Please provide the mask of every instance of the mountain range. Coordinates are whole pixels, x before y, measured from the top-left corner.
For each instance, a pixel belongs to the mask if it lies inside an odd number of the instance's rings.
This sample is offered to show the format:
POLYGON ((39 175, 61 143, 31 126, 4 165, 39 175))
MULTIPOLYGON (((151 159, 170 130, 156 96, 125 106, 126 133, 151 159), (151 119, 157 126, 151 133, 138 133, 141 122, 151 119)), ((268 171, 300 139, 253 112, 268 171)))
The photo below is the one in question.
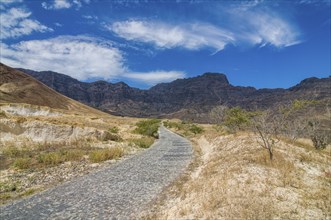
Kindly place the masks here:
POLYGON ((253 87, 232 86, 227 79, 226 75, 218 73, 208 73, 195 77, 183 79, 178 79, 172 82, 158 84, 147 90, 143 90, 131 87, 123 82, 113 83, 103 81, 89 82, 81 82, 73 78, 66 75, 50 71, 41 71, 41 72, 25 69, 16 69, 30 75, 56 91, 66 96, 78 101, 112 114, 122 116, 146 117, 177 118, 199 122, 210 122, 210 111, 217 106, 226 106, 230 107, 239 106, 246 109, 266 109, 285 104, 296 99, 315 100, 319 100, 329 105, 331 102, 330 90, 331 91, 331 77, 318 79, 314 77, 305 79, 298 84, 287 89, 257 89, 253 87))

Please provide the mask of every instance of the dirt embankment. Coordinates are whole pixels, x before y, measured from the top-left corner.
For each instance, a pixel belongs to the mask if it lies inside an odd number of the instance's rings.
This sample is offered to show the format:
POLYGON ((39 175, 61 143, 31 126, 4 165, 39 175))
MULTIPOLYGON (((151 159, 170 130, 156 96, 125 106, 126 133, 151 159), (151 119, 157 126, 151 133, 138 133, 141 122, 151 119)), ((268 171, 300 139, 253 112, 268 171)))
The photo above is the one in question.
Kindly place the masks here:
POLYGON ((61 110, 57 110, 46 107, 37 106, 25 104, 2 104, 0 107, 0 126, 1 142, 12 141, 25 141, 27 140, 37 142, 50 142, 55 141, 59 142, 66 141, 72 141, 84 138, 84 139, 89 138, 102 139, 105 135, 105 122, 101 119, 97 121, 90 117, 86 117, 61 110), (86 122, 92 121, 95 123, 86 124, 86 122))

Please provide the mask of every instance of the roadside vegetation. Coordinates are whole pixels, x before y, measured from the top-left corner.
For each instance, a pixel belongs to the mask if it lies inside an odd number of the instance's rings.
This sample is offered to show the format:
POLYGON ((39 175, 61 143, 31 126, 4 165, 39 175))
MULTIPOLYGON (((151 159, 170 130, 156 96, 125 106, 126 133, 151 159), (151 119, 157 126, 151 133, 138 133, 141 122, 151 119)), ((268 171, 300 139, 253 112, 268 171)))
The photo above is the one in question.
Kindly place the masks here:
POLYGON ((150 119, 146 120, 142 120, 138 122, 134 125, 137 127, 133 130, 133 133, 137 134, 142 135, 142 137, 136 138, 132 138, 128 140, 130 145, 132 146, 136 146, 140 148, 149 148, 154 142, 158 137, 158 131, 161 121, 162 120, 156 119, 150 119))
POLYGON ((146 136, 152 137, 154 138, 158 138, 158 129, 160 125, 161 120, 157 119, 149 119, 147 120, 142 120, 136 123, 136 127, 134 131, 134 133, 140 134, 146 136))
POLYGON ((254 111, 248 111, 239 107, 229 108, 216 108, 213 113, 215 117, 219 122, 218 128, 229 133, 235 133, 239 131, 252 131, 256 134, 260 146, 268 151, 270 160, 273 160, 273 150, 282 137, 294 141, 300 138, 307 138, 311 140, 315 149, 324 149, 331 140, 330 135, 331 129, 328 125, 330 118, 329 112, 323 117, 314 114, 314 108, 318 108, 321 103, 315 100, 295 100, 287 105, 279 106, 277 110, 254 111))
POLYGON ((164 121, 163 124, 166 128, 172 129, 176 132, 184 136, 192 136, 203 133, 204 131, 203 127, 200 126, 196 124, 184 121, 176 120, 166 120, 168 121, 164 121))
POLYGON ((331 181, 331 171, 329 162, 331 161, 330 128, 327 120, 331 120, 327 112, 317 115, 311 112, 311 108, 319 107, 320 103, 313 100, 296 100, 288 105, 280 107, 274 111, 250 111, 239 108, 219 108, 218 125, 197 125, 205 131, 195 136, 182 121, 171 120, 164 123, 167 127, 188 137, 195 146, 198 156, 191 171, 183 176, 179 181, 170 186, 151 209, 143 214, 143 218, 152 219, 329 219, 331 215, 331 199, 330 195, 331 181))
POLYGON ((1 152, 0 171, 2 177, 0 181, 0 201, 4 204, 7 200, 17 198, 31 194, 42 189, 43 185, 54 184, 54 181, 64 179, 69 174, 75 176, 84 174, 91 168, 89 164, 99 163, 110 160, 115 160, 121 158, 126 152, 122 146, 116 146, 100 148, 95 146, 92 142, 82 140, 76 142, 40 143, 26 142, 26 144, 17 146, 15 143, 7 143, 5 147, 1 147, 1 152), (63 173, 59 177, 57 173, 63 173))
POLYGON ((62 163, 73 161, 77 161, 84 160, 91 162, 100 162, 109 159, 116 159, 123 156, 123 150, 121 147, 101 148, 93 147, 91 143, 82 141, 80 142, 74 142, 68 143, 64 142, 54 143, 29 143, 26 145, 17 146, 8 144, 2 149, 0 170, 6 169, 11 167, 17 169, 41 169, 45 167, 57 166, 62 163), (105 155, 103 160, 96 160, 94 155, 101 155, 101 153, 105 155))

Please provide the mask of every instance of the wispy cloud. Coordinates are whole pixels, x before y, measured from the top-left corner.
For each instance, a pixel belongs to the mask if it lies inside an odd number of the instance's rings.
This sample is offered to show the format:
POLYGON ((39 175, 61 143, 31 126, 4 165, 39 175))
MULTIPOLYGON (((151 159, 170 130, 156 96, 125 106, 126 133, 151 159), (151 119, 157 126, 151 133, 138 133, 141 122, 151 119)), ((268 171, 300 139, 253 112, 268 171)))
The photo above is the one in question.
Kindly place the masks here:
POLYGON ((50 70, 66 74, 80 80, 84 80, 98 78, 108 80, 121 78, 125 78, 143 82, 149 85, 161 82, 164 82, 183 77, 184 73, 177 71, 155 71, 144 73, 138 73, 130 71, 125 64, 125 59, 122 52, 114 46, 112 42, 101 39, 83 36, 60 36, 60 37, 44 40, 39 40, 23 41, 17 44, 9 45, 2 43, 0 48, 1 52, 0 61, 12 67, 18 67, 27 68, 39 71, 50 70))
POLYGON ((77 9, 81 8, 83 4, 84 3, 89 4, 90 2, 90 0, 54 0, 51 2, 42 2, 41 4, 44 9, 49 10, 70 9, 68 8, 74 7, 77 9))
POLYGON ((26 9, 18 7, 19 8, 10 8, 5 10, 1 10, 0 23, 1 23, 0 28, 0 38, 3 39, 12 38, 16 38, 22 36, 31 34, 33 32, 47 32, 52 31, 54 30, 50 28, 40 23, 40 22, 36 20, 31 18, 31 12, 26 9))
POLYGON ((191 50, 196 50, 205 47, 209 47, 218 50, 224 49, 225 45, 234 41, 232 33, 221 28, 219 28, 209 24, 197 23, 174 25, 167 24, 162 22, 152 21, 131 20, 127 21, 115 22, 111 25, 107 25, 106 28, 119 36, 128 40, 131 40, 154 44, 157 47, 167 49, 178 47, 182 47, 191 50))
POLYGON ((99 19, 98 16, 92 15, 83 15, 82 17, 88 20, 98 20, 99 19))
POLYGON ((259 7, 255 8, 256 5, 257 7, 260 3, 256 4, 242 5, 239 7, 235 7, 231 9, 226 9, 226 12, 233 18, 232 20, 231 27, 229 27, 236 37, 238 44, 243 43, 248 43, 254 45, 264 46, 269 45, 280 48, 291 46, 302 42, 301 35, 300 31, 289 21, 284 18, 280 15, 266 7, 259 7), (241 25, 244 23, 246 25, 241 25))
POLYGON ((314 5, 324 5, 322 4, 329 6, 330 6, 331 2, 330 0, 317 0, 319 1, 315 0, 300 0, 296 2, 300 3, 298 4, 314 5))
POLYGON ((288 47, 302 42, 300 31, 288 20, 285 17, 266 6, 263 1, 258 0, 237 3, 226 7, 222 5, 212 10, 219 14, 221 20, 213 25, 205 22, 190 22, 174 21, 168 23, 158 20, 133 20, 119 21, 106 25, 106 28, 114 33, 118 36, 127 40, 151 44, 160 49, 168 49, 180 47, 190 50, 197 50, 203 48, 211 48, 217 51, 223 50, 227 45, 232 44, 238 46, 244 44, 263 46, 271 45, 278 48, 288 47))
POLYGON ((61 23, 55 22, 54 25, 58 27, 62 27, 63 25, 61 23))
POLYGON ((11 7, 13 4, 20 3, 24 0, 1 0, 0 3, 0 8, 1 10, 5 10, 6 8, 11 7))

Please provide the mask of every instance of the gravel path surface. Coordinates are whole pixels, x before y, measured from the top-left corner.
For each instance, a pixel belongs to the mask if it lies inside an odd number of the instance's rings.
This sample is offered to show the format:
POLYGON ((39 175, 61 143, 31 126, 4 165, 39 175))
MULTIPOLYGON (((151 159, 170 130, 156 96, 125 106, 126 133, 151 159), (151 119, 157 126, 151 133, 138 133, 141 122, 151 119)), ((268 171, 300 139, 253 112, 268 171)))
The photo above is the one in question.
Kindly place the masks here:
POLYGON ((160 139, 150 148, 137 155, 121 161, 116 164, 66 183, 28 198, 14 202, 5 206, 0 206, 0 219, 105 219, 125 219, 132 218, 146 208, 147 204, 153 200, 162 190, 166 186, 170 183, 183 172, 193 157, 193 152, 192 147, 188 140, 173 133, 160 126, 160 139))

